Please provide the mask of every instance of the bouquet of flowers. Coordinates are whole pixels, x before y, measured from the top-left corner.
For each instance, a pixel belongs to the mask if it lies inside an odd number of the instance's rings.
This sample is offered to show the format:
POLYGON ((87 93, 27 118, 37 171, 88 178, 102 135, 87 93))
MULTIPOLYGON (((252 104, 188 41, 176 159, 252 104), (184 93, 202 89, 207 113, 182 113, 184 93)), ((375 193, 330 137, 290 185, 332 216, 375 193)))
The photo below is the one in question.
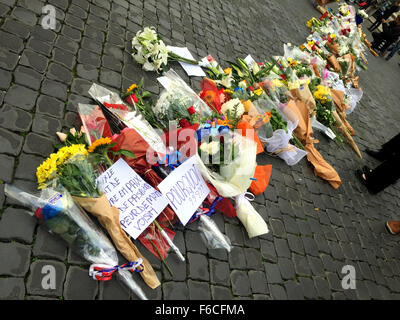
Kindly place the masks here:
POLYGON ((134 51, 132 55, 136 62, 142 65, 144 70, 149 71, 155 71, 159 73, 167 67, 169 61, 178 61, 196 65, 198 65, 197 61, 184 58, 170 51, 156 31, 154 27, 146 27, 142 30, 138 31, 132 42, 132 47, 134 51))
POLYGON ((22 205, 32 208, 37 218, 44 221, 50 232, 56 234, 66 241, 72 249, 92 264, 90 268, 90 276, 97 280, 102 281, 109 280, 116 270, 122 281, 141 299, 147 300, 146 296, 130 275, 129 271, 135 271, 141 273, 145 272, 145 266, 142 259, 137 257, 126 265, 118 266, 118 261, 117 252, 112 245, 106 236, 89 218, 86 214, 73 200, 68 191, 60 186, 54 189, 50 188, 43 189, 39 197, 26 193, 15 187, 7 184, 5 187, 5 192, 6 196, 21 202, 22 205))

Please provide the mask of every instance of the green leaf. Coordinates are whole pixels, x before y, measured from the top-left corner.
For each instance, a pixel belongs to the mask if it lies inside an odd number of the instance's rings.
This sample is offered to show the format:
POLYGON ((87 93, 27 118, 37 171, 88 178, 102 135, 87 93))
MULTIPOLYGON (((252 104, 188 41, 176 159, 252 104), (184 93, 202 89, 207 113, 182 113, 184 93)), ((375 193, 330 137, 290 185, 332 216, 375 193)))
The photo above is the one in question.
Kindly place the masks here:
POLYGON ((112 153, 115 155, 121 155, 132 158, 133 159, 137 158, 136 157, 136 155, 132 152, 128 150, 124 149, 121 149, 115 152, 112 153))

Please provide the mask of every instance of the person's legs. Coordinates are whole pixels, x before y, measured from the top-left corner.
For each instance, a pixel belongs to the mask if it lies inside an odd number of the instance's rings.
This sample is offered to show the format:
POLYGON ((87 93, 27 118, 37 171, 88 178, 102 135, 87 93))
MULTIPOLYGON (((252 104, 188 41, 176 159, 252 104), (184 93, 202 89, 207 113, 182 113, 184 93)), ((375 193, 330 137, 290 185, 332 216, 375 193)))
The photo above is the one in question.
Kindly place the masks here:
POLYGON ((382 145, 382 151, 385 155, 389 156, 393 154, 399 154, 400 148, 400 133, 399 133, 390 140, 382 145))
POLYGON ((381 164, 376 168, 365 174, 366 177, 365 182, 367 188, 373 193, 378 193, 397 181, 400 177, 400 168, 399 164, 400 158, 400 154, 395 154, 389 158, 381 164))
POLYGON ((400 50, 400 42, 399 40, 392 50, 391 51, 387 57, 386 60, 390 60, 396 53, 396 52, 400 50))

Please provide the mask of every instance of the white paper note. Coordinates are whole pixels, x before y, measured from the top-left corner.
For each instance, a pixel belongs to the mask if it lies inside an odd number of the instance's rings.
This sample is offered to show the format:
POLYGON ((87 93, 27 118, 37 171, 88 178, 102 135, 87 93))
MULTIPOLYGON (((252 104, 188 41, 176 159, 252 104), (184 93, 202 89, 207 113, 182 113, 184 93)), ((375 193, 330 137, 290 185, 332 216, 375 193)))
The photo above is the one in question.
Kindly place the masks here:
POLYGON ((196 157, 191 157, 182 164, 176 169, 165 179, 157 186, 166 199, 167 198, 170 205, 177 215, 183 225, 186 225, 190 219, 202 203, 209 193, 210 191, 196 166, 196 157))
POLYGON ((106 195, 111 206, 114 206, 119 209, 120 213, 119 219, 122 227, 127 233, 135 239, 150 225, 165 208, 169 204, 164 196, 146 182, 122 159, 120 159, 98 178, 100 188, 106 195))
MULTIPOLYGON (((194 65, 182 62, 179 62, 185 71, 189 76, 194 76, 205 77, 206 75, 200 66, 196 65, 194 65)), ((195 60, 191 53, 190 52, 187 47, 179 47, 167 46, 168 49, 174 53, 184 58, 188 59, 195 60)))

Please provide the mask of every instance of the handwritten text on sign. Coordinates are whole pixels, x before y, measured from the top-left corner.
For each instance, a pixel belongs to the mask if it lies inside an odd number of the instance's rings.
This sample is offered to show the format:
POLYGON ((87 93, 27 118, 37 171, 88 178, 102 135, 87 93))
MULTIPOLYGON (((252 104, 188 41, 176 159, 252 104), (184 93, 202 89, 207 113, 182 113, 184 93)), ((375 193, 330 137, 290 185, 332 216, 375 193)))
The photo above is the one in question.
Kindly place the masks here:
POLYGON ((169 203, 179 218, 182 224, 186 225, 190 219, 207 196, 210 191, 196 166, 196 161, 195 156, 187 160, 176 169, 165 179, 158 185, 158 187, 162 194, 167 198, 169 203))
POLYGON ((169 204, 162 194, 147 183, 122 159, 120 159, 99 177, 99 181, 101 189, 106 195, 111 206, 118 208, 120 212, 120 222, 123 229, 131 236, 135 239, 149 226, 166 207, 169 204))

